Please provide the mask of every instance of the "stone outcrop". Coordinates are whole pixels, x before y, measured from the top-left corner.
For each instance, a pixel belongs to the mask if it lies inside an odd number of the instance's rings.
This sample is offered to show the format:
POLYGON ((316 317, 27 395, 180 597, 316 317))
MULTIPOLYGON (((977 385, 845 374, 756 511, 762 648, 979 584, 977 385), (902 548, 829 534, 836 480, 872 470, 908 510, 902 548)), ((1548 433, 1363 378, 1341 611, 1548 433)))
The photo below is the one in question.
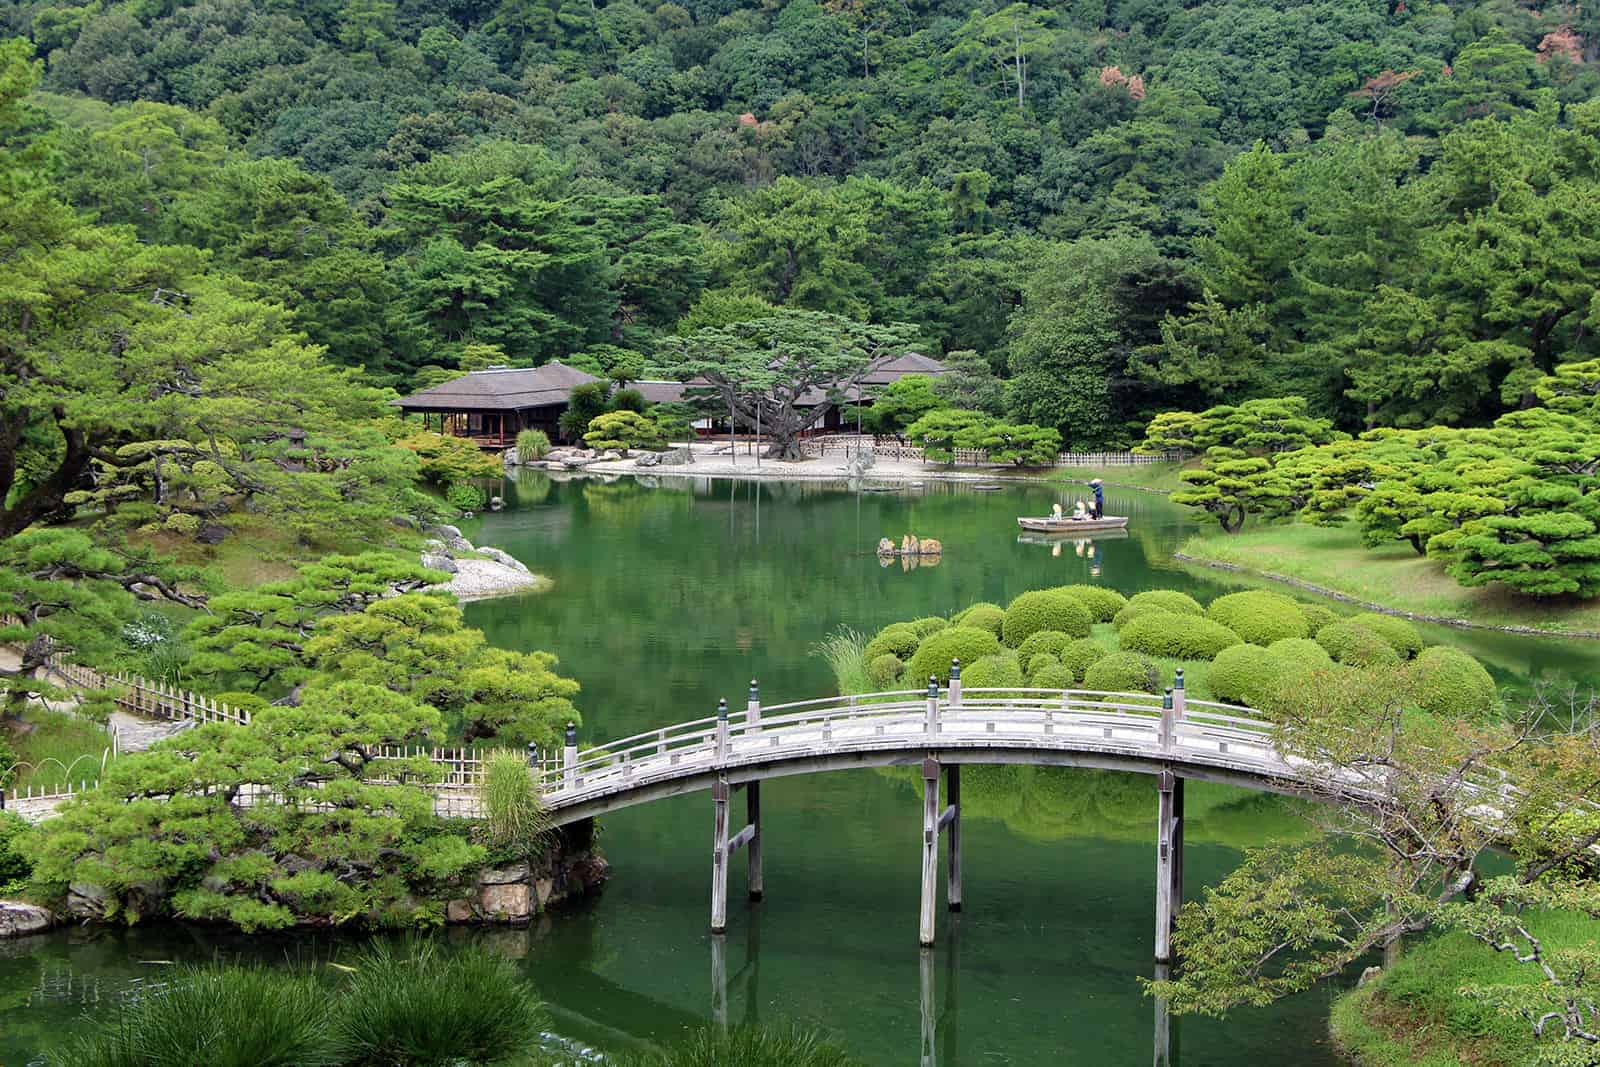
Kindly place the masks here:
POLYGON ((461 600, 481 599, 524 592, 538 587, 543 581, 519 560, 499 548, 473 546, 454 525, 440 525, 429 528, 430 538, 423 543, 420 561, 423 566, 452 575, 449 582, 438 587, 447 590, 461 600))
POLYGON ((523 925, 555 906, 598 890, 609 876, 609 865, 594 849, 593 820, 584 820, 556 831, 553 844, 535 862, 522 862, 480 870, 470 895, 450 901, 446 908, 446 920, 454 924, 485 923, 523 925))
POLYGON ((57 917, 47 909, 36 905, 10 901, 0 901, 0 939, 23 937, 44 932, 56 925, 57 917))

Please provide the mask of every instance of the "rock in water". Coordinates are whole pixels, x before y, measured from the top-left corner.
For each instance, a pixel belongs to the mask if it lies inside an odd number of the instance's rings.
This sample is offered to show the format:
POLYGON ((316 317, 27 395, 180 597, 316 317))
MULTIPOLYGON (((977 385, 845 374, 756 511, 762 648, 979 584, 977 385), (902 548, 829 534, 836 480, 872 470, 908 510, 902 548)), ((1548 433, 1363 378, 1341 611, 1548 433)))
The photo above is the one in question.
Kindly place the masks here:
POLYGON ((47 931, 55 925, 56 919, 53 913, 39 906, 20 902, 0 901, 0 939, 22 937, 47 931))

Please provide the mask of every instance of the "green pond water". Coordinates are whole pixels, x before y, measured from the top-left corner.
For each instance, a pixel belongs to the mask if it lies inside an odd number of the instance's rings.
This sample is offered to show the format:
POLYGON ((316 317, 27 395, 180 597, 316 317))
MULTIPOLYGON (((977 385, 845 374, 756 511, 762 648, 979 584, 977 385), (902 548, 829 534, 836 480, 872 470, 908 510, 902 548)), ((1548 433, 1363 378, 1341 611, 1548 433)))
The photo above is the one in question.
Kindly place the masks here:
MULTIPOLYGON (((763 789, 766 901, 745 903, 741 855, 731 867, 729 931, 721 943, 708 936, 711 812, 708 794, 689 795, 608 815, 600 833, 615 876, 601 897, 521 931, 447 931, 438 937, 483 939, 522 960, 550 1006, 552 1031, 583 1046, 604 1050, 661 1043, 716 1018, 721 1003, 730 1022, 792 1021, 824 1030, 870 1064, 1148 1063, 1153 1055, 1154 1009, 1135 980, 1152 972, 1154 783, 1145 777, 1031 768, 971 768, 964 773, 964 913, 939 915, 939 944, 925 961, 917 946, 921 800, 912 772, 865 770, 774 780, 763 789), (934 1014, 931 1060, 923 1060, 923 1008, 934 1014)), ((1045 513, 1060 491, 1045 485, 1009 485, 996 493, 936 482, 891 493, 856 493, 841 485, 677 479, 554 482, 531 471, 505 489, 511 507, 477 522, 467 535, 509 551, 555 582, 547 593, 468 606, 468 619, 502 647, 551 649, 582 685, 583 741, 598 741, 712 713, 720 696, 738 708, 753 676, 768 703, 830 694, 834 681, 811 647, 840 624, 870 632, 893 620, 949 611, 1048 584, 1097 581, 1126 592, 1172 586, 1206 597, 1236 587, 1226 576, 1179 569, 1169 554, 1192 527, 1182 510, 1153 494, 1109 489, 1108 512, 1132 515, 1131 536, 1055 545, 1019 541, 1014 516, 1045 513), (879 538, 910 532, 942 539, 946 553, 935 567, 881 566, 870 550, 879 538)), ((138 984, 160 981, 168 961, 236 957, 304 961, 349 949, 335 938, 242 938, 178 925, 123 931, 68 931, 0 946, 0 1065, 28 1063, 138 984)), ((1239 1012, 1226 1022, 1186 1018, 1176 1023, 1175 1061, 1185 1064, 1317 1065, 1338 1063, 1325 1038, 1333 984, 1269 1009, 1239 1012)), ((1186 889, 1191 898, 1232 869, 1244 847, 1312 832, 1295 803, 1191 782, 1187 805, 1186 889)), ((1571 679, 1600 684, 1592 645, 1434 629, 1426 637, 1470 649, 1510 688, 1571 679)))

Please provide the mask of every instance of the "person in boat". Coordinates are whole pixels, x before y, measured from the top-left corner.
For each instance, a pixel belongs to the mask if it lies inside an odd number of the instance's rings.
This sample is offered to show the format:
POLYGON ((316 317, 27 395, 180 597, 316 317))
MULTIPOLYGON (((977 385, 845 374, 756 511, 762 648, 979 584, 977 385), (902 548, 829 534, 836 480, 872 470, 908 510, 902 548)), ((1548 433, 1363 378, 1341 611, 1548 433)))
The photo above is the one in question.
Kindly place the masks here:
POLYGON ((1083 521, 1087 516, 1087 512, 1085 504, 1083 500, 1079 497, 1075 502, 1072 518, 1075 521, 1083 521))
POLYGON ((1101 479, 1095 478, 1089 483, 1093 491, 1094 501, 1091 517, 1098 520, 1103 516, 1104 507, 1103 484, 1101 479))
POLYGON ((1063 517, 1063 510, 1061 505, 1059 502, 1052 505, 1052 517, 1056 520, 1060 521, 1063 517))

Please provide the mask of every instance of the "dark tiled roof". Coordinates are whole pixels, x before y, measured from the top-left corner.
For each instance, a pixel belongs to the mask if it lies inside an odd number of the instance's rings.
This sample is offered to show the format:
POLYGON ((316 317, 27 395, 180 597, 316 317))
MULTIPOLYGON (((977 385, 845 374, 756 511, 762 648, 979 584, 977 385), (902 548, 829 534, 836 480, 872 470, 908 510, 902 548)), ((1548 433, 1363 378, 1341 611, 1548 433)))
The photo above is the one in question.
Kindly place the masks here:
POLYGON ((566 404, 573 388, 600 379, 559 362, 551 362, 535 368, 493 369, 473 372, 401 399, 396 404, 404 410, 512 410, 566 404))

